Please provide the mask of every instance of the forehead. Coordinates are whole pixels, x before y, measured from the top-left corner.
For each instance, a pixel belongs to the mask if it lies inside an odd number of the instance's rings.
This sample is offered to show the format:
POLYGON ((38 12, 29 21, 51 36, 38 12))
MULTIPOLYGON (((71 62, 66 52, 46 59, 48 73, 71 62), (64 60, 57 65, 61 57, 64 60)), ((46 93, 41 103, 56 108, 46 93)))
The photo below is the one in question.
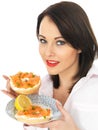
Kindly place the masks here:
POLYGON ((46 16, 42 19, 39 30, 39 34, 46 35, 61 35, 58 28, 55 23, 54 23, 50 17, 46 16))

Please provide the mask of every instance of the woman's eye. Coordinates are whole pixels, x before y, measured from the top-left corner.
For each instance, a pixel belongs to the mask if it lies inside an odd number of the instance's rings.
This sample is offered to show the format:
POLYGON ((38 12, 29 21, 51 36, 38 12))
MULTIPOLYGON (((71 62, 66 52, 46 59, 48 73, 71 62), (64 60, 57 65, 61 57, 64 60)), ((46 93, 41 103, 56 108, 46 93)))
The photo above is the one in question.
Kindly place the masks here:
POLYGON ((40 43, 45 43, 48 42, 44 39, 39 39, 40 43))
POLYGON ((63 45, 67 42, 60 40, 58 42, 57 40, 57 45, 63 45))

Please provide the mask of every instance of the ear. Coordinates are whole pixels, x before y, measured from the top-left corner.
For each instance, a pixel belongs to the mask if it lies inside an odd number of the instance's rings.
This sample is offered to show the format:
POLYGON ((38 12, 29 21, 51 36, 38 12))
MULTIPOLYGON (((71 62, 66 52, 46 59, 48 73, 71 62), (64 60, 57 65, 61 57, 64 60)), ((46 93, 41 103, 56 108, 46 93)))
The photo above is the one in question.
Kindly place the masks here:
POLYGON ((82 52, 79 48, 78 51, 77 49, 78 54, 82 52))

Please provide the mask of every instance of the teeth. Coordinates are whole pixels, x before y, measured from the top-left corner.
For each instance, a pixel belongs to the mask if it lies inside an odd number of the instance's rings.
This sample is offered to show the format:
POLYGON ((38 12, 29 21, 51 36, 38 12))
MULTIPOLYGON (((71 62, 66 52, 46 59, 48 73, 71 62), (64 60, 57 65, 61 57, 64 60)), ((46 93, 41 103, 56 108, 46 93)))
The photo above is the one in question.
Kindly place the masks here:
POLYGON ((54 63, 58 63, 53 61, 48 61, 48 62, 53 64, 54 63))
POLYGON ((57 63, 55 62, 48 62, 51 63, 57 63))

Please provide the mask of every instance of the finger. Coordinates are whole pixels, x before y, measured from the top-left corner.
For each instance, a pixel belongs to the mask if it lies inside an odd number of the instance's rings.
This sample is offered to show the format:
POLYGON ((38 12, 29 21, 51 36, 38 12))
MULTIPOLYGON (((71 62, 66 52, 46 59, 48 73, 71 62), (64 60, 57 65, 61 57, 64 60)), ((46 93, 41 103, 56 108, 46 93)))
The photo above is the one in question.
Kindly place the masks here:
POLYGON ((23 126, 30 126, 28 124, 24 123, 23 126))
POLYGON ((3 77, 4 79, 9 80, 9 77, 5 75, 3 75, 3 77))
POLYGON ((13 91, 10 84, 10 79, 8 79, 6 85, 6 89, 9 91, 13 91))
POLYGON ((11 86, 9 80, 7 80, 6 87, 8 91, 13 91, 11 88, 11 86))
POLYGON ((64 117, 66 116, 67 112, 63 107, 61 103, 58 101, 56 101, 56 105, 57 107, 60 111, 64 117))
POLYGON ((53 120, 55 121, 46 122, 48 123, 36 124, 32 126, 43 128, 52 128, 52 129, 57 127, 57 126, 60 122, 60 120, 53 120))
POLYGON ((8 91, 11 91, 10 84, 10 80, 8 76, 4 75, 3 76, 6 81, 7 79, 6 87, 8 91))
POLYGON ((23 125, 24 130, 27 130, 29 126, 30 125, 24 124, 23 125))
POLYGON ((1 90, 2 92, 12 98, 14 98, 18 95, 15 93, 4 90, 1 90))

